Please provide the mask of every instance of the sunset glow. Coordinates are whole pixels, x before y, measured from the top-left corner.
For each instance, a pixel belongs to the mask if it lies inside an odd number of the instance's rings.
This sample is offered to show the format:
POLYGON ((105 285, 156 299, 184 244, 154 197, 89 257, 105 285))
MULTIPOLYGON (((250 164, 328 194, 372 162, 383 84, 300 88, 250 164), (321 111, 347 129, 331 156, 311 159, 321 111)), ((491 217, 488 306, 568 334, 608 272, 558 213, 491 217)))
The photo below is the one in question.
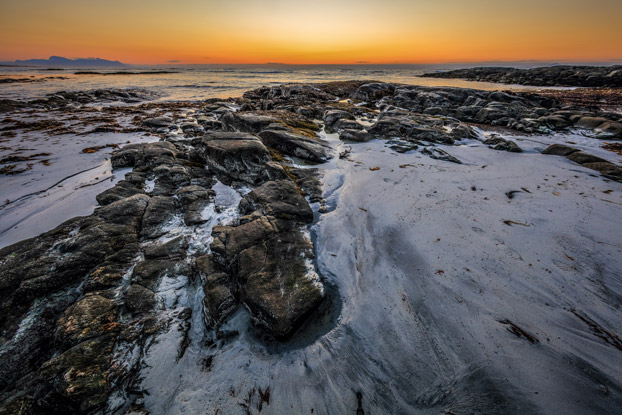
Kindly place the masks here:
POLYGON ((622 58, 622 26, 619 22, 622 4, 615 0, 591 0, 506 1, 478 0, 468 2, 457 0, 390 0, 383 2, 364 0, 327 1, 269 0, 210 1, 190 0, 175 2, 159 0, 112 0, 101 2, 70 0, 3 0, 0 6, 0 61, 39 58, 57 55, 75 58, 94 56, 136 64, 155 64, 176 61, 183 63, 258 63, 271 62, 294 63, 423 63, 432 62, 535 59, 544 60, 605 60, 622 58))

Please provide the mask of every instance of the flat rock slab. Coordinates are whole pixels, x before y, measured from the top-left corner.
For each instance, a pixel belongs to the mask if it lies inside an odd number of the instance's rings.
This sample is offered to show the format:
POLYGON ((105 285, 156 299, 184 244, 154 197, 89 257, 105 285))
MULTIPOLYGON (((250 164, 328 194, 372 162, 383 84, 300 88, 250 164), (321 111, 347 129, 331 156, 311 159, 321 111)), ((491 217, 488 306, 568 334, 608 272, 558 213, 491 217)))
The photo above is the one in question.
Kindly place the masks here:
POLYGON ((268 182, 250 192, 240 203, 240 209, 242 213, 250 213, 256 210, 261 210, 264 215, 272 216, 282 219, 287 219, 294 220, 301 223, 310 223, 313 219, 313 213, 309 205, 304 197, 294 183, 290 180, 269 181, 268 182))
POLYGON ((243 112, 245 113, 228 113, 223 116, 222 120, 225 128, 229 130, 236 130, 250 132, 259 132, 271 124, 275 123, 279 120, 273 116, 243 112))
POLYGON ((153 142, 155 143, 137 144, 130 144, 125 146, 119 151, 112 155, 111 162, 114 169, 139 166, 151 166, 167 162, 174 161, 178 153, 177 149, 174 144, 167 142, 153 142))
POLYGON ((319 163, 327 161, 333 157, 332 153, 333 151, 329 144, 317 138, 312 138, 291 132, 280 130, 264 130, 259 135, 262 141, 267 146, 273 148, 287 155, 296 157, 310 161, 319 163))
POLYGON ((231 132, 219 132, 205 135, 202 139, 193 142, 195 148, 194 155, 212 170, 231 177, 236 180, 240 180, 253 184, 267 177, 266 164, 271 161, 270 153, 264 144, 255 136, 247 133, 231 132))
POLYGON ((603 176, 607 178, 618 182, 622 182, 622 167, 601 158, 572 147, 560 144, 553 144, 542 151, 542 154, 564 156, 568 159, 585 167, 599 172, 603 176))

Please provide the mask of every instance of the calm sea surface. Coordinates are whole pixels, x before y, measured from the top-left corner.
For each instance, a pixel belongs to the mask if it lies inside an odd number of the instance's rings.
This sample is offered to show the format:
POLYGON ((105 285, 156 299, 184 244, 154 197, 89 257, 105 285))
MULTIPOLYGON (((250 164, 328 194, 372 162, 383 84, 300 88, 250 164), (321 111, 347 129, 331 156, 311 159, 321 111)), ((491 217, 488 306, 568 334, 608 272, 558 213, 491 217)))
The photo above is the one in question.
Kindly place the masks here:
POLYGON ((217 65, 141 66, 133 66, 121 69, 81 68, 54 70, 42 67, 0 67, 0 78, 27 78, 40 80, 36 82, 0 83, 0 99, 28 100, 41 97, 59 91, 68 91, 116 88, 126 89, 133 88, 147 89, 158 94, 159 100, 197 100, 216 97, 221 98, 241 96, 245 91, 263 86, 267 86, 291 82, 322 82, 344 80, 372 80, 430 86, 447 86, 464 87, 491 90, 531 90, 539 88, 447 79, 422 78, 421 73, 451 69, 466 66, 462 65, 316 65, 311 66, 269 65, 217 65), (75 74, 84 71, 98 72, 96 74, 75 74), (141 74, 112 74, 116 72, 131 73, 139 72, 141 74), (166 71, 167 73, 147 73, 154 71, 166 71))

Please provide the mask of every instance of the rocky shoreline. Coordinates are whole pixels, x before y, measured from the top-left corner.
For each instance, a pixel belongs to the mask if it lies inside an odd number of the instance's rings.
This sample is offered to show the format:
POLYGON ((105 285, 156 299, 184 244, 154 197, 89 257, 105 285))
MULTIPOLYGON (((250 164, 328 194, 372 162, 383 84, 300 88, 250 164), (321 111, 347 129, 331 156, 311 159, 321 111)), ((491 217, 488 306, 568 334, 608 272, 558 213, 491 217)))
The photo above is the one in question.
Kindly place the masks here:
POLYGON ((571 66, 559 65, 557 66, 532 68, 528 69, 521 69, 502 67, 480 67, 439 72, 427 73, 421 76, 432 78, 456 78, 484 82, 549 87, 554 86, 577 87, 622 87, 622 65, 604 67, 590 66, 571 66))
MULTIPOLYGON (((554 98, 527 93, 490 92, 455 88, 433 88, 363 81, 320 84, 288 84, 249 91, 240 98, 193 103, 194 112, 180 116, 187 104, 152 104, 150 111, 134 113, 132 132, 144 131, 160 139, 156 142, 125 145, 111 155, 113 169, 132 168, 125 178, 97 196, 98 207, 92 215, 70 219, 47 233, 0 248, 0 414, 51 414, 150 413, 144 402, 149 392, 142 387, 145 359, 158 336, 176 326, 183 335, 176 345, 177 360, 182 359, 192 342, 190 332, 199 330, 201 346, 207 350, 229 347, 240 331, 256 330, 257 341, 284 347, 327 300, 327 283, 316 263, 316 251, 309 230, 318 217, 333 209, 323 189, 321 166, 350 158, 349 150, 325 139, 331 133, 337 141, 354 144, 380 140, 396 155, 418 150, 422 156, 448 163, 464 163, 450 149, 468 140, 479 142, 493 150, 519 153, 524 150, 502 130, 524 135, 549 135, 579 131, 591 140, 622 140, 622 116, 617 113, 566 105, 554 98), (227 325, 242 309, 250 315, 248 324, 230 330, 227 325), (200 300, 189 302, 190 291, 200 300)), ((37 103, 2 103, 6 116, 3 132, 21 129, 13 116, 25 108, 76 108, 99 101, 132 103, 150 95, 146 92, 98 91, 85 93, 57 94, 37 103)), ((603 176, 599 180, 622 182, 622 166, 569 145, 552 144, 541 154, 560 155, 603 176)), ((270 388, 251 392, 241 410, 257 414, 270 405, 270 388)), ((620 339, 613 333, 608 338, 617 345, 620 339)), ((525 338, 519 326, 512 333, 525 338)), ((209 371, 210 359, 202 361, 209 371)), ((135 111, 131 106, 118 111, 135 111)), ((620 391, 611 391, 618 400, 620 391)))

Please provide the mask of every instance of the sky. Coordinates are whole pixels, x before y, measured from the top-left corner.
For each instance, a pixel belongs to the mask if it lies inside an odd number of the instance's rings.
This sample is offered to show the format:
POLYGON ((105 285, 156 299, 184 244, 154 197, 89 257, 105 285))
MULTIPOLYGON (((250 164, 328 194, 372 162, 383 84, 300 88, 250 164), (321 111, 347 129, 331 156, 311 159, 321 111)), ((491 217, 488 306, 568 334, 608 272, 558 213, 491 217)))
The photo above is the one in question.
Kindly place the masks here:
POLYGON ((622 58, 622 0, 290 0, 0 0, 0 61, 48 57, 54 55, 72 58, 97 57, 132 64, 161 64, 173 61, 184 63, 262 63, 271 62, 301 64, 336 63, 427 63, 534 60, 602 61, 622 58))

